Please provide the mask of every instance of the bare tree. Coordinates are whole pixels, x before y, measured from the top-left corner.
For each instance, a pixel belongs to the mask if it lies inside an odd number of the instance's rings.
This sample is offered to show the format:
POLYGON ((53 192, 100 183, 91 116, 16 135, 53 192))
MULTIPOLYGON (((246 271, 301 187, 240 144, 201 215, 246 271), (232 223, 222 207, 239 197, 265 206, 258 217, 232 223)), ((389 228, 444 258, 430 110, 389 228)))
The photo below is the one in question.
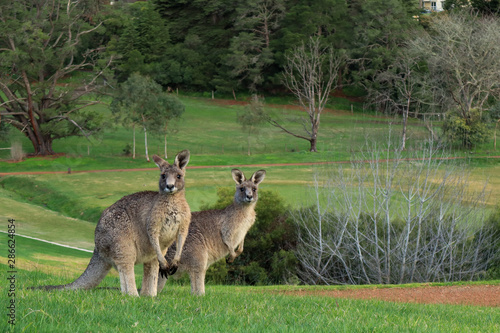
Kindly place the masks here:
POLYGON ((485 223, 485 191, 475 192, 470 190, 466 169, 455 163, 446 160, 447 154, 429 142, 411 158, 403 158, 400 148, 387 145, 385 152, 374 146, 355 158, 349 166, 340 166, 328 174, 316 174, 313 191, 314 206, 300 210, 293 217, 299 229, 297 256, 300 263, 299 276, 304 282, 314 284, 348 284, 397 283, 464 280, 478 278, 487 268, 494 254, 491 249, 498 245, 499 238, 485 223), (388 153, 394 156, 387 160, 388 153))
POLYGON ((295 137, 306 140, 310 142, 310 152, 317 152, 317 140, 320 123, 320 117, 328 101, 329 96, 332 90, 336 88, 337 77, 340 67, 344 60, 344 56, 335 55, 331 48, 325 48, 321 47, 319 38, 311 37, 307 46, 304 44, 296 48, 286 56, 287 62, 284 71, 283 81, 286 87, 295 95, 304 111, 308 114, 308 118, 302 118, 301 123, 303 131, 298 132, 287 129, 275 119, 270 119, 269 122, 274 126, 295 137))
POLYGON ((402 140, 401 149, 405 150, 407 135, 407 126, 409 114, 411 109, 416 115, 421 102, 421 93, 424 88, 425 82, 419 72, 419 67, 420 63, 419 58, 413 56, 403 50, 391 66, 387 70, 380 73, 376 76, 375 81, 380 85, 375 89, 371 89, 369 95, 372 102, 389 107, 397 113, 402 113, 403 117, 402 140))
POLYGON ((500 44, 500 18, 492 16, 481 16, 465 11, 461 11, 442 16, 437 16, 431 20, 431 31, 409 41, 409 50, 414 53, 419 54, 422 60, 425 60, 431 75, 435 80, 434 84, 443 88, 443 96, 440 96, 439 106, 445 110, 454 109, 469 126, 472 120, 471 111, 475 109, 481 113, 490 106, 489 104, 492 98, 498 100, 500 96, 500 44))

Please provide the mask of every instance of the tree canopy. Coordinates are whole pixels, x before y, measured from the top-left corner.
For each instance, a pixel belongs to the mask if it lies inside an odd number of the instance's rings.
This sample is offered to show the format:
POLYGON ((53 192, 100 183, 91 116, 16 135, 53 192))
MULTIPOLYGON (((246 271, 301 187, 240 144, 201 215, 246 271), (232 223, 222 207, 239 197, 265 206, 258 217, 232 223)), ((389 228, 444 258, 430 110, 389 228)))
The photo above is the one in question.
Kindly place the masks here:
POLYGON ((105 84, 106 72, 111 63, 111 59, 100 59, 101 50, 99 45, 85 47, 86 39, 100 28, 102 24, 91 24, 86 19, 88 11, 85 1, 72 2, 57 0, 51 2, 41 1, 0 1, 0 92, 0 113, 1 119, 23 133, 32 143, 36 155, 53 154, 52 145, 53 140, 70 136, 88 136, 101 130, 102 116, 95 112, 85 110, 86 107, 100 102, 87 98, 91 93, 95 96, 105 84), (72 75, 80 71, 80 80, 62 84, 61 80, 72 75))

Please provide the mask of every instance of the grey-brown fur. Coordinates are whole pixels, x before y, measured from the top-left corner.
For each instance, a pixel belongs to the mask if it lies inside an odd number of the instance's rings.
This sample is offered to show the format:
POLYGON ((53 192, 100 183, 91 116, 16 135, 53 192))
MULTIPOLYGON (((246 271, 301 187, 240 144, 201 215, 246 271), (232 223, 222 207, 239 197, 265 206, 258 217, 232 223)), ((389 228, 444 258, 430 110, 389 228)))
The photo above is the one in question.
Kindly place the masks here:
MULTIPOLYGON (((243 252, 244 239, 246 234, 255 221, 255 207, 258 197, 258 186, 265 176, 265 170, 260 170, 254 173, 248 181, 239 169, 232 169, 232 176, 236 183, 236 190, 233 203, 222 210, 212 210, 197 212, 193 212, 191 222, 182 253, 177 272, 173 277, 178 277, 186 271, 190 277, 192 294, 205 295, 205 274, 210 265, 229 254, 227 261, 231 262, 243 252)), ((167 259, 172 258, 179 244, 174 244, 167 251, 167 259)), ((158 293, 162 290, 167 279, 159 276, 158 285, 158 293)))
POLYGON ((97 286, 113 266, 119 271, 121 291, 132 296, 138 296, 135 280, 134 265, 142 263, 144 267, 144 274, 141 295, 156 296, 157 292, 157 281, 159 266, 160 270, 174 272, 181 257, 182 246, 169 260, 170 266, 165 258, 166 251, 173 242, 184 244, 191 218, 190 209, 185 199, 184 179, 186 166, 189 161, 189 151, 185 150, 175 156, 175 162, 171 165, 154 154, 153 159, 160 169, 159 191, 148 191, 135 193, 124 197, 112 205, 103 212, 95 230, 95 247, 93 255, 87 268, 79 278, 70 284, 58 286, 45 286, 44 289, 89 289, 97 286))

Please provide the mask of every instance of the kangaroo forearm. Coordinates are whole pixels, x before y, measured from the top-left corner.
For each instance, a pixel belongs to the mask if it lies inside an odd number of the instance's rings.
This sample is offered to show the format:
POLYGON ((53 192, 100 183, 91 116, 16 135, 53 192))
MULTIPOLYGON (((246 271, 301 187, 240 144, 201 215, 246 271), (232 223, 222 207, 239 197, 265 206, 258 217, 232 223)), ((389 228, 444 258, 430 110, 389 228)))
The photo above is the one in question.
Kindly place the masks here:
POLYGON ((186 237, 186 233, 179 232, 177 237, 176 252, 174 256, 174 261, 179 262, 181 258, 183 248, 186 237))

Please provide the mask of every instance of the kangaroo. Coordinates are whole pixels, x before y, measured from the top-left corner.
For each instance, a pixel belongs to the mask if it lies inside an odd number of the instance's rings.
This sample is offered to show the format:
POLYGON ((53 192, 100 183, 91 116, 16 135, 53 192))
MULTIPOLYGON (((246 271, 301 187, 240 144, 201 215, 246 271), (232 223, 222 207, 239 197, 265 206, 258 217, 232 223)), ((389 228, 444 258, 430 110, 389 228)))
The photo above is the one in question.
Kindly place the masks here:
POLYGON ((191 217, 191 212, 188 204, 185 199, 185 169, 189 161, 189 151, 185 150, 176 155, 173 166, 155 154, 153 157, 154 161, 161 171, 159 182, 159 192, 151 191, 138 192, 124 197, 103 211, 95 230, 95 250, 88 266, 81 276, 73 282, 65 285, 39 287, 46 290, 57 289, 90 289, 96 287, 104 278, 113 266, 118 270, 119 274, 122 293, 134 296, 139 296, 136 286, 134 271, 134 265, 142 263, 144 267, 144 272, 141 296, 157 296, 157 279, 159 270, 162 275, 175 273, 181 257, 182 249, 188 230, 191 217), (165 257, 168 247, 175 241, 180 245, 169 265, 165 257))
MULTIPOLYGON (((193 212, 191 222, 177 270, 173 278, 178 278, 184 271, 189 274, 191 285, 191 293, 195 295, 205 295, 205 274, 210 265, 229 254, 227 262, 232 263, 243 251, 244 237, 255 221, 255 206, 258 199, 258 185, 265 179, 266 170, 260 170, 254 173, 248 181, 239 169, 232 169, 232 176, 237 185, 233 203, 222 210, 212 210, 193 212)), ((168 249, 166 257, 169 261, 183 243, 176 242, 168 249)), ((160 276, 158 280, 158 293, 162 290, 166 281, 166 277, 160 276)))

